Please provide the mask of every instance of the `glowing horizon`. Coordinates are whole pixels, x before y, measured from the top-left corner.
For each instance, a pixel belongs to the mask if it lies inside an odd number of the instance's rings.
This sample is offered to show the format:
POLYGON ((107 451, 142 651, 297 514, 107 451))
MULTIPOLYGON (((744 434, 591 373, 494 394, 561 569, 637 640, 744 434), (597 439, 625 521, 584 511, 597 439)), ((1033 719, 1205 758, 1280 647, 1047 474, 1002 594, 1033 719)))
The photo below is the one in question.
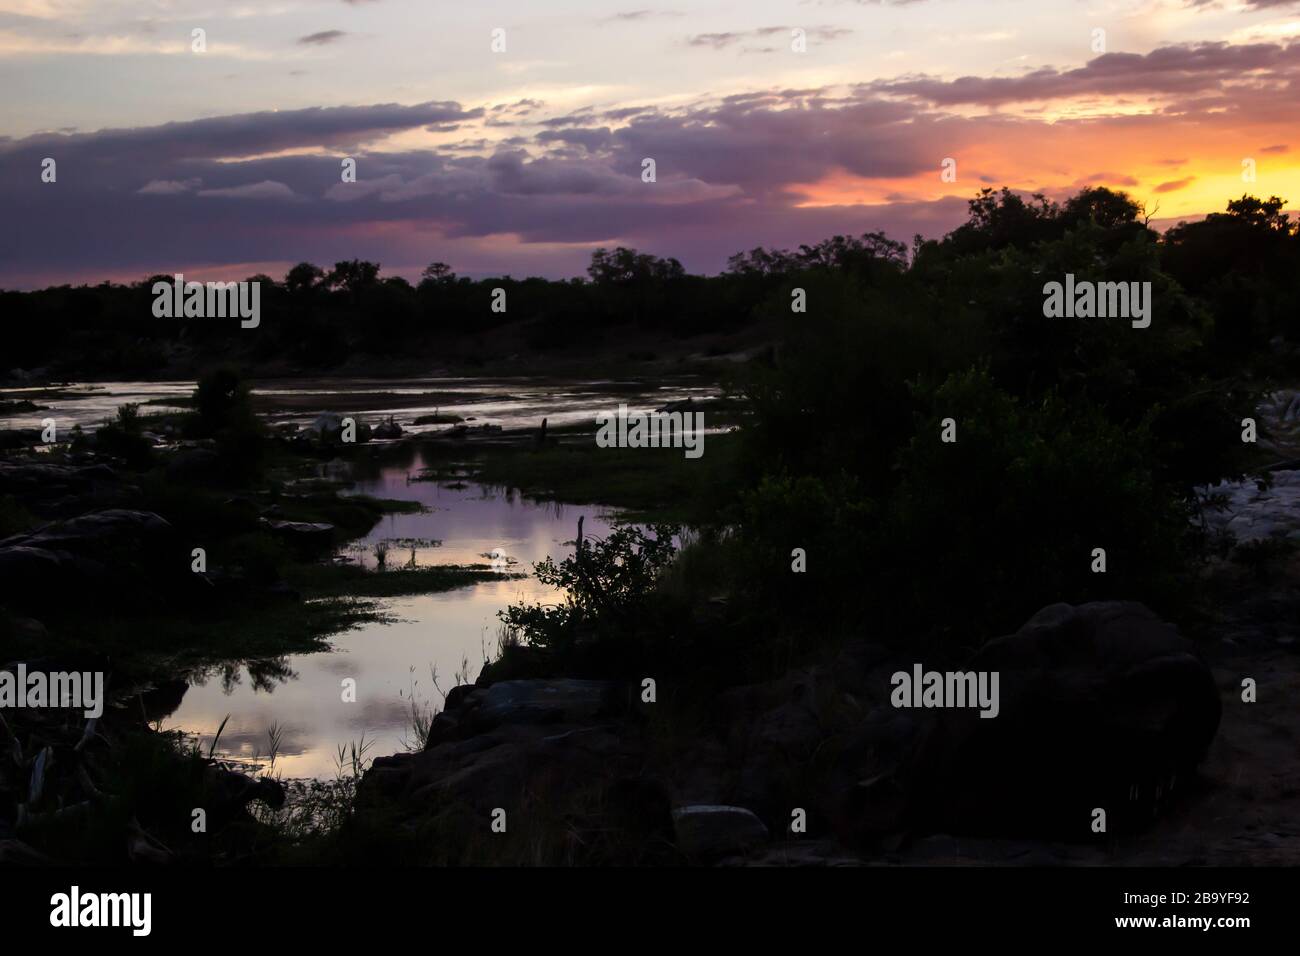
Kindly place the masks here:
POLYGON ((578 276, 597 246, 625 245, 680 259, 692 272, 717 272, 730 254, 759 245, 789 247, 835 234, 881 230, 901 240, 939 236, 964 220, 967 201, 985 186, 1063 197, 1093 184, 1124 190, 1161 224, 1217 212, 1245 192, 1300 203, 1300 144, 1289 125, 1300 61, 1300 5, 1261 0, 1116 0, 1096 9, 1078 2, 763 0, 656 9, 563 0, 541 11, 523 3, 487 0, 470 10, 436 10, 412 0, 298 0, 213 11, 195 0, 156 6, 112 0, 0 0, 0 78, 20 94, 6 101, 0 152, 0 206, 15 227, 0 242, 0 287, 25 288, 60 282, 134 281, 152 273, 282 274, 285 263, 365 258, 409 279, 435 259, 463 274, 578 276), (357 182, 340 181, 340 162, 356 159, 357 182), (57 181, 41 182, 41 162, 57 163, 57 181), (656 182, 641 181, 645 157, 656 160, 656 182), (946 157, 956 161, 955 183, 940 176, 946 157), (1254 181, 1243 180, 1244 160, 1253 161, 1254 181))

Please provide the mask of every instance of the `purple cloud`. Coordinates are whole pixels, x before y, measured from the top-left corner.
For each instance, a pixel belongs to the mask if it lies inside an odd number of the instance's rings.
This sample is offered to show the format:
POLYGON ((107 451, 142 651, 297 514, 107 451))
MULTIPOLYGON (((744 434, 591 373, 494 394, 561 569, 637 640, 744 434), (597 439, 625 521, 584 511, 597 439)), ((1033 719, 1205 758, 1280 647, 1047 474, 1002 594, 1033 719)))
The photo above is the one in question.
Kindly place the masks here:
MULTIPOLYGON (((943 233, 965 218, 965 198, 919 200, 895 181, 938 175, 938 161, 970 147, 1015 142, 1085 127, 1102 136, 1113 126, 1157 130, 1181 123, 1189 110, 1214 108, 1201 127, 1209 132, 1233 121, 1224 104, 1278 107, 1289 99, 1300 58, 1300 45, 1200 45, 1097 58, 1077 70, 1038 70, 1023 77, 946 81, 910 76, 852 87, 754 90, 683 106, 584 107, 553 117, 539 116, 544 104, 524 98, 486 110, 447 101, 263 112, 136 128, 0 139, 0 203, 13 227, 0 234, 0 284, 30 285, 36 276, 144 275, 185 265, 373 258, 393 270, 441 258, 460 270, 536 268, 552 274, 577 274, 592 246, 622 243, 677 257, 693 270, 717 270, 733 252, 760 244, 788 247, 836 233, 881 229, 898 239, 943 233), (1158 87, 1176 95, 1166 113, 1041 124, 1037 119, 999 113, 957 117, 946 109, 951 103, 997 103, 1080 91, 1130 93, 1158 87), (809 185, 848 177, 879 186, 880 204, 808 204, 809 185), (468 128, 434 148, 387 151, 379 143, 396 132, 468 128), (39 170, 44 156, 58 160, 58 182, 42 183, 39 170), (340 159, 357 161, 357 182, 341 182, 340 159), (506 123, 514 135, 491 142, 486 127, 506 123), (645 158, 655 159, 657 183, 641 181, 645 158)), ((1052 190, 1078 183, 1136 184, 1122 168, 1090 175, 1063 162, 1052 190)), ((960 198, 1002 170, 965 168, 960 198)), ((1159 193, 1184 188, 1191 178, 1161 184, 1159 193)))
POLYGON ((1073 70, 1039 69, 1018 77, 963 77, 949 81, 926 76, 880 81, 864 85, 872 91, 907 97, 941 106, 976 104, 995 106, 1010 103, 1092 95, 1116 96, 1128 93, 1165 94, 1186 94, 1223 90, 1228 83, 1264 84, 1279 73, 1288 73, 1300 64, 1300 43, 1285 45, 1263 43, 1232 45, 1220 41, 1159 48, 1146 54, 1106 53, 1091 60, 1084 66, 1073 70))
POLYGON ((297 43, 307 45, 325 45, 341 39, 347 35, 344 31, 336 30, 327 30, 310 34, 299 38, 297 43))

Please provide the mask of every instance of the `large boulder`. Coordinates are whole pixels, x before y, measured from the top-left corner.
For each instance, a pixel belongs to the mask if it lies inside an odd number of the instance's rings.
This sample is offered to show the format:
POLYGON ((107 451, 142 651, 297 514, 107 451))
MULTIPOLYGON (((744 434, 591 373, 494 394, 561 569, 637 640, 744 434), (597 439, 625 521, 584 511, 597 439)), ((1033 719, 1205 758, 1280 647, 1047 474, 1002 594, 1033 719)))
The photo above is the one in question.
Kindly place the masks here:
POLYGON ((791 807, 806 809, 810 833, 822 832, 846 816, 859 826, 864 812, 862 807, 842 808, 847 796, 861 781, 895 772, 914 750, 924 720, 914 712, 891 707, 889 675, 901 665, 884 646, 863 640, 846 643, 833 659, 797 668, 775 680, 732 688, 719 695, 712 714, 713 735, 699 734, 675 781, 677 798, 684 803, 741 805, 754 811, 775 834, 789 829, 791 807))
MULTIPOLYGON (((0 614, 0 645, 9 646, 6 642, 12 640, 17 647, 32 646, 41 646, 46 644, 49 635, 44 623, 34 618, 0 614)), ((5 572, 0 571, 0 576, 5 572)))
POLYGON ((126 545, 138 545, 161 540, 170 535, 172 527, 165 519, 151 512, 122 509, 108 509, 45 525, 35 530, 0 540, 0 549, 19 546, 87 552, 101 551, 126 545))
POLYGON ((993 718, 981 718, 977 709, 944 709, 927 730, 902 782, 908 794, 907 813, 913 828, 994 834, 1036 833, 1085 840, 1093 837, 1094 810, 1106 810, 1108 832, 1144 826, 1187 785, 1217 731, 1222 709, 1213 676, 1190 642, 1139 602, 1096 602, 1077 606, 1057 604, 1041 609, 1016 633, 990 641, 961 669, 999 674, 999 714, 993 718))
POLYGON ((49 866, 58 866, 60 861, 46 855, 19 840, 10 838, 0 838, 0 866, 26 867, 49 866))
POLYGON ((374 427, 372 437, 379 440, 394 440, 402 437, 404 431, 401 425, 395 422, 391 415, 388 420, 374 427))
POLYGON ((658 831, 671 831, 667 798, 654 785, 637 779, 645 760, 642 736, 626 709, 617 683, 574 680, 522 680, 501 682, 484 687, 462 686, 449 693, 444 712, 436 717, 425 750, 377 758, 358 786, 358 803, 405 823, 434 818, 460 820, 454 830, 471 843, 499 807, 525 828, 538 807, 564 807, 572 817, 572 832, 590 834, 580 842, 588 853, 598 844, 625 861, 651 842, 662 849, 670 844, 658 831), (646 837, 636 849, 621 845, 626 835, 639 827, 646 837))
POLYGON ((277 538, 305 552, 329 549, 334 541, 335 525, 323 522, 297 522, 284 520, 270 519, 264 517, 259 519, 259 524, 277 538))
POLYGON ((454 689, 448 700, 448 708, 435 721, 426 748, 432 747, 450 735, 449 727, 455 726, 458 737, 494 729, 504 724, 525 725, 588 725, 618 710, 617 684, 605 681, 566 679, 548 680, 510 680, 497 682, 483 688, 467 686, 454 689))
POLYGON ((124 579, 129 580, 133 568, 160 564, 164 561, 171 538, 172 527, 166 520, 150 512, 110 509, 44 525, 34 530, 0 540, 0 602, 37 603, 75 588, 90 589, 109 587, 124 579))
POLYGON ((80 578, 104 573, 104 566, 64 551, 18 544, 10 546, 0 546, 0 600, 49 591, 53 585, 74 583, 80 578))
POLYGON ((720 805, 690 805, 674 809, 673 818, 678 846, 690 862, 711 863, 732 855, 744 855, 766 844, 770 838, 767 827, 754 813, 743 807, 720 805))
POLYGON ((113 469, 103 464, 78 466, 26 461, 0 461, 0 495, 13 495, 36 513, 53 516, 122 504, 126 499, 138 494, 138 489, 123 482, 113 469))
POLYGON ((323 445, 334 445, 342 442, 345 418, 352 418, 355 425, 355 442, 360 443, 368 442, 372 436, 372 430, 370 425, 356 420, 355 416, 345 416, 331 412, 326 412, 317 416, 312 423, 304 427, 295 434, 295 440, 310 442, 323 445))
POLYGON ((169 481, 200 484, 214 481, 220 477, 221 456, 215 449, 202 447, 191 447, 176 450, 168 459, 166 467, 166 474, 169 481))

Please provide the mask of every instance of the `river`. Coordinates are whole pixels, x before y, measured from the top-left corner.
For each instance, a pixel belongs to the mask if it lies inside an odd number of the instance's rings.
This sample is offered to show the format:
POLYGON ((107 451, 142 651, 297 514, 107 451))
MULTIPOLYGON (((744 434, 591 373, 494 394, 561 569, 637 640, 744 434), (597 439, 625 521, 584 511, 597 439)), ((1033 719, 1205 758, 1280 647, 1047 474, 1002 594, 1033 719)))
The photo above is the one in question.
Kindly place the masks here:
MULTIPOLYGON (((399 751, 413 741, 411 705, 424 709, 442 702, 430 675, 434 668, 442 691, 476 677, 484 659, 496 654, 499 622, 495 612, 516 601, 554 601, 558 595, 532 577, 514 578, 502 573, 502 578, 447 592, 383 600, 382 605, 392 620, 335 635, 329 652, 291 656, 275 662, 235 663, 195 676, 179 708, 166 719, 163 727, 195 734, 206 751, 223 720, 229 715, 215 752, 247 762, 268 756, 272 728, 281 733, 275 769, 287 777, 333 777, 339 748, 366 741, 370 758, 399 751), (355 679, 356 701, 344 702, 343 679, 355 679)), ((445 564, 495 563, 504 571, 531 572, 533 563, 549 555, 558 559, 572 553, 578 517, 585 517, 584 535, 603 536, 610 527, 608 509, 534 502, 473 483, 406 482, 423 465, 418 457, 409 467, 383 467, 376 476, 359 479, 353 491, 380 497, 418 500, 429 512, 387 515, 369 534, 346 548, 347 557, 375 567, 374 544, 390 541, 387 566, 445 564)))
MULTIPOLYGON (((261 762, 275 749, 275 771, 287 777, 333 777, 341 749, 365 742, 368 758, 395 752, 413 742, 412 702, 420 712, 442 704, 432 673, 442 691, 477 676, 483 661, 497 652, 499 610, 519 600, 554 600, 557 595, 531 577, 532 564, 549 555, 557 559, 572 553, 578 517, 585 517, 585 535, 604 536, 613 516, 597 503, 583 507, 538 503, 473 483, 409 481, 424 465, 418 457, 402 465, 357 464, 350 493, 419 501, 426 512, 388 515, 369 534, 344 548, 343 557, 375 567, 374 545, 388 543, 387 565, 493 563, 503 571, 529 574, 521 579, 508 576, 449 592, 383 600, 385 620, 331 637, 329 651, 262 661, 232 661, 195 674, 179 708, 165 719, 162 727, 195 735, 205 752, 223 723, 215 752, 234 761, 261 762), (346 677, 356 681, 356 702, 345 702, 342 687, 346 677)), ((415 425, 415 418, 436 414, 507 428, 536 427, 545 416, 552 427, 594 419, 595 412, 623 404, 638 412, 683 399, 706 400, 718 392, 713 385, 688 377, 671 383, 560 380, 536 378, 474 379, 459 377, 392 380, 356 379, 254 383, 253 402, 270 425, 306 424, 325 411, 352 414, 375 425, 392 414, 408 433, 437 432, 450 424, 415 425)), ((112 416, 123 402, 142 402, 142 412, 177 406, 192 392, 193 382, 114 382, 5 392, 10 399, 27 397, 45 408, 10 416, 3 427, 39 427, 41 419, 54 416, 62 433, 76 424, 88 430, 112 416)))

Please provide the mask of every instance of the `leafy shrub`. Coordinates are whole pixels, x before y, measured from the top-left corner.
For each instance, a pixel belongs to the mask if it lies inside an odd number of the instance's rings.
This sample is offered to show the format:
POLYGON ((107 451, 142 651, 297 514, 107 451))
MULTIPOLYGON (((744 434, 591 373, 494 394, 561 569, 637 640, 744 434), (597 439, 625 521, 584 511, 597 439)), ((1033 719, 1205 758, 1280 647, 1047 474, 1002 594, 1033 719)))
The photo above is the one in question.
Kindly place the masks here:
POLYGON ((867 611, 856 598, 863 596, 864 552, 878 520, 878 506, 851 477, 843 474, 827 480, 810 476, 768 476, 742 497, 740 541, 735 571, 747 605, 762 608, 760 617, 780 629, 813 633, 861 618, 867 611), (794 572, 795 548, 804 551, 805 570, 794 572))
POLYGON ((195 411, 190 430, 193 437, 214 439, 218 453, 221 477, 235 483, 251 481, 259 475, 265 455, 265 429, 252 407, 250 388, 236 370, 222 367, 200 377, 193 398, 195 411))
POLYGON ((906 611, 897 626, 919 626, 968 644, 1016 626, 1039 607, 1052 602, 1112 598, 1144 599, 1156 605, 1173 598, 1189 558, 1190 526, 1187 499, 1157 482, 1150 433, 1144 423, 1129 428, 1110 422, 1098 408, 1080 402, 1066 403, 1053 393, 1034 403, 1020 403, 994 385, 986 369, 974 369, 951 377, 928 398, 930 409, 898 463, 902 477, 888 512, 879 559, 886 606, 906 611), (956 442, 940 442, 941 422, 948 417, 956 420, 956 442), (1107 573, 1092 573, 1093 548, 1106 550, 1107 573))
POLYGON ((985 367, 950 375, 938 387, 912 386, 919 411, 911 439, 889 462, 896 485, 871 497, 852 476, 769 476, 744 497, 740 535, 744 543, 739 573, 753 620, 785 634, 858 631, 867 620, 875 640, 972 646, 1013 628, 1040 607, 1053 602, 1111 598, 1142 599, 1160 608, 1185 596, 1180 584, 1194 556, 1188 499, 1158 479, 1153 439, 1144 422, 1128 428, 1109 421, 1099 408, 1050 394, 1034 402, 1020 402, 996 386, 985 367), (791 552, 796 546, 807 550, 807 571, 793 574, 791 552), (1092 549, 1106 549, 1107 573, 1092 573, 1092 549), (956 442, 940 441, 944 419, 956 421, 956 442))
POLYGON ((555 605, 514 605, 498 613, 502 621, 531 647, 564 652, 582 638, 627 634, 638 628, 648 613, 657 579, 677 553, 673 538, 680 531, 676 526, 656 524, 644 529, 631 525, 616 526, 605 539, 583 542, 574 555, 556 563, 549 557, 535 565, 535 575, 541 583, 564 590, 562 602, 555 605))
POLYGON ((98 450, 124 460, 128 466, 140 470, 149 467, 153 457, 152 444, 143 434, 138 412, 139 404, 128 403, 118 407, 116 420, 104 423, 95 434, 95 443, 98 450))

